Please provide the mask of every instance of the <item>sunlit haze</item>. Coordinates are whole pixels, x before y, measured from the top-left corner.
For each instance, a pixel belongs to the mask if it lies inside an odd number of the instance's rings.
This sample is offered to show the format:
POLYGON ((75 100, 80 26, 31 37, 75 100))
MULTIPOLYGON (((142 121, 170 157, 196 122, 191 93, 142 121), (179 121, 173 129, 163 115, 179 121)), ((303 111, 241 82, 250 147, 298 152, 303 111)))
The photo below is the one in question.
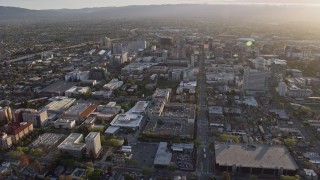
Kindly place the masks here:
POLYGON ((315 6, 319 6, 320 4, 318 0, 306 0, 302 1, 296 0, 199 0, 160 0, 162 1, 156 0, 134 0, 136 1, 128 0, 89 0, 91 1, 85 0, 54 0, 56 1, 48 0, 0 0, 0 6, 9 6, 26 8, 33 9, 57 9, 66 8, 73 9, 91 7, 102 7, 117 6, 140 5, 148 5, 171 4, 261 4, 284 5, 300 5, 315 6))

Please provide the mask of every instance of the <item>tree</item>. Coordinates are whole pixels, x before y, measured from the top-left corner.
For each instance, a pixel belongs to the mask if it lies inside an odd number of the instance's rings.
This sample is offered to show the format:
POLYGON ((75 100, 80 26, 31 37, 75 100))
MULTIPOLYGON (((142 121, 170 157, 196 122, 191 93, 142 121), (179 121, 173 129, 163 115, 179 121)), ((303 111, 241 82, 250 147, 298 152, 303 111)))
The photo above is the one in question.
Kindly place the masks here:
POLYGON ((134 180, 134 179, 130 174, 126 173, 124 175, 124 179, 127 180, 134 180))
POLYGON ((92 162, 88 162, 87 164, 86 171, 86 176, 88 177, 92 174, 94 170, 93 163, 92 162))
POLYGON ((226 171, 224 171, 221 178, 223 180, 231 180, 230 173, 226 171))
POLYGON ((127 146, 128 144, 128 140, 126 136, 124 139, 124 141, 123 145, 127 146))
POLYGON ((100 169, 96 169, 90 174, 89 178, 90 180, 93 179, 91 180, 98 179, 99 179, 100 175, 103 171, 100 169))
POLYGON ((201 142, 198 140, 194 140, 194 144, 197 148, 198 147, 201 145, 201 142))
POLYGON ((296 140, 294 139, 286 138, 288 139, 284 139, 286 140, 284 141, 286 146, 289 148, 293 148, 296 144, 296 140))
POLYGON ((152 169, 147 167, 148 168, 143 168, 142 173, 142 174, 146 176, 150 176, 152 172, 152 169))
POLYGON ((282 175, 280 179, 283 180, 300 180, 300 177, 298 175, 294 176, 288 176, 282 175))
POLYGON ((223 142, 227 142, 228 140, 232 140, 232 142, 238 143, 239 141, 238 137, 233 135, 226 134, 222 134, 219 136, 219 140, 223 142))
POLYGON ((258 177, 254 175, 250 175, 249 178, 249 180, 257 180, 258 178, 258 177))

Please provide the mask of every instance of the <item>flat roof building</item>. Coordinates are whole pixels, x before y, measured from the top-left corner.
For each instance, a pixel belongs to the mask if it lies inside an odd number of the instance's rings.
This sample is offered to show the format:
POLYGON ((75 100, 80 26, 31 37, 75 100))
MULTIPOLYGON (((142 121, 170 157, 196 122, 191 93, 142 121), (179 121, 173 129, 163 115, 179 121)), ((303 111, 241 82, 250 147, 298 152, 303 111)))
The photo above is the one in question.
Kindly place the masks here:
POLYGON ((64 129, 71 129, 75 127, 76 123, 77 122, 73 119, 59 119, 54 122, 54 126, 55 128, 64 129))
POLYGON ((112 79, 111 81, 103 86, 103 89, 106 89, 111 90, 111 91, 119 88, 123 85, 123 81, 119 81, 118 79, 112 79))
POLYGON ((249 145, 245 144, 223 143, 215 143, 215 161, 217 169, 221 171, 241 172, 244 173, 255 174, 288 175, 294 175, 298 172, 298 167, 296 163, 285 146, 281 145, 249 145))
POLYGON ((58 81, 48 86, 41 90, 41 94, 47 96, 60 96, 64 95, 65 91, 66 91, 77 84, 76 82, 68 82, 62 81, 58 81))
POLYGON ((160 142, 159 145, 154 161, 154 165, 159 166, 169 166, 171 164, 172 154, 167 147, 167 143, 165 142, 160 142))
POLYGON ((152 100, 155 101, 169 101, 170 95, 171 97, 172 89, 170 88, 166 88, 168 89, 156 89, 156 90, 152 96, 152 100))
POLYGON ((149 102, 147 101, 140 101, 135 104, 135 105, 129 112, 136 114, 145 113, 146 110, 149 104, 149 102))
POLYGON ((132 114, 118 114, 112 121, 110 124, 112 126, 128 128, 139 128, 143 117, 142 115, 132 114))
POLYGON ((72 87, 66 91, 65 92, 65 96, 70 97, 81 95, 83 95, 89 92, 90 92, 90 88, 88 87, 82 87, 74 86, 72 87))
POLYGON ((64 117, 76 118, 78 120, 84 119, 88 117, 92 112, 94 112, 97 106, 93 104, 89 103, 80 103, 73 106, 66 111, 65 110, 64 117))
POLYGON ((58 147, 59 150, 69 152, 71 154, 78 154, 78 155, 85 151, 86 144, 84 143, 83 142, 83 135, 78 133, 71 133, 58 147))
POLYGON ((44 107, 46 108, 49 113, 54 113, 58 114, 63 112, 69 108, 73 105, 76 99, 72 98, 68 98, 64 97, 62 98, 55 98, 54 101, 53 101, 44 107))

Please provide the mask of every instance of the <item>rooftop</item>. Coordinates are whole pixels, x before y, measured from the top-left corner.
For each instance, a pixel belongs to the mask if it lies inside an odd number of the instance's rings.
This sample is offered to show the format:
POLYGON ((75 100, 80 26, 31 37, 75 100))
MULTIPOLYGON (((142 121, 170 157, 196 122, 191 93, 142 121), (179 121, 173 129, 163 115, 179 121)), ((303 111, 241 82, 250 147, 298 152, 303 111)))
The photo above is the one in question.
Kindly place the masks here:
POLYGON ((167 145, 167 143, 165 142, 160 142, 159 145, 158 149, 156 153, 155 159, 154 160, 154 164, 157 165, 162 165, 167 166, 171 164, 172 153, 168 150, 167 145))
POLYGON ((195 104, 181 103, 169 103, 167 104, 166 104, 164 109, 162 113, 162 116, 182 117, 183 118, 194 119, 195 117, 195 112, 196 108, 195 104))
POLYGON ((76 82, 68 82, 62 81, 58 81, 48 86, 43 89, 42 88, 42 92, 49 93, 60 93, 64 92, 69 89, 75 85, 76 85, 76 82))
POLYGON ((290 154, 290 153, 286 147, 281 145, 249 145, 242 144, 224 143, 217 143, 215 146, 216 159, 216 163, 222 166, 235 166, 233 165, 244 167, 268 168, 283 168, 287 170, 297 170, 298 166, 290 154))
POLYGON ((96 109, 96 106, 94 104, 86 103, 80 103, 78 104, 77 104, 73 106, 66 111, 65 112, 66 115, 75 116, 85 116, 85 117, 89 115, 90 113, 96 109))
POLYGON ((83 141, 83 135, 78 133, 72 133, 57 147, 60 149, 66 150, 70 150, 81 151, 84 147, 85 149, 86 144, 81 142, 83 141))
POLYGON ((209 114, 223 115, 223 110, 222 106, 210 106, 208 107, 209 111, 209 114))
POLYGON ((46 109, 47 107, 47 110, 52 111, 61 111, 65 110, 71 106, 75 101, 75 99, 71 98, 67 98, 60 100, 56 100, 52 102, 45 106, 46 109))
POLYGON ((130 127, 132 128, 139 127, 141 122, 143 118, 143 116, 142 115, 130 114, 118 114, 112 121, 110 124, 110 125, 120 127, 130 127))
POLYGON ((148 101, 140 101, 136 103, 134 107, 130 110, 130 112, 135 113, 141 113, 145 112, 146 108, 148 107, 149 103, 148 101))
POLYGON ((90 132, 86 137, 86 139, 94 139, 98 136, 100 136, 100 132, 90 132))

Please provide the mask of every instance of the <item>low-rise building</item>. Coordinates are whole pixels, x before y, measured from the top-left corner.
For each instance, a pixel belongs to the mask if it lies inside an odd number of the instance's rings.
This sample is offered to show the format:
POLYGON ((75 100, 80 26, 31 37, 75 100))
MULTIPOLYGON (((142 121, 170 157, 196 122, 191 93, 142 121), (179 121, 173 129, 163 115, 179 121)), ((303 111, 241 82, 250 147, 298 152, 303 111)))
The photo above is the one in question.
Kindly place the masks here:
POLYGON ((115 90, 119 88, 123 85, 123 81, 119 81, 118 79, 112 79, 109 83, 104 85, 103 88, 104 89, 111 90, 111 91, 115 90))
POLYGON ((239 172, 250 174, 259 174, 282 175, 296 175, 299 169, 296 163, 285 146, 281 145, 249 145, 245 144, 223 143, 215 143, 215 160, 216 168, 220 170, 220 171, 239 172))
POLYGON ((69 81, 72 82, 77 81, 81 81, 88 80, 89 76, 89 71, 74 71, 67 73, 65 76, 65 81, 69 81))
POLYGON ((223 109, 222 106, 209 106, 208 108, 209 114, 209 118, 212 120, 220 120, 224 117, 223 113, 223 109))
POLYGON ((86 94, 90 92, 90 87, 83 87, 73 86, 73 87, 69 89, 66 91, 65 92, 65 96, 70 97, 78 96, 86 94))
POLYGON ((85 152, 86 145, 87 144, 83 143, 83 135, 78 133, 71 133, 58 147, 59 150, 65 152, 67 152, 72 155, 80 155, 84 152, 85 152))
POLYGON ((55 128, 64 129, 71 129, 75 127, 76 123, 76 121, 72 119, 59 119, 54 122, 54 126, 55 128))
POLYGON ((59 97, 52 98, 52 102, 51 102, 44 107, 45 110, 46 108, 48 112, 51 113, 59 114, 62 113, 69 108, 75 103, 76 99, 72 98, 68 98, 64 96, 57 96, 59 97))
POLYGON ((166 88, 168 89, 156 89, 156 90, 152 96, 152 100, 155 102, 160 101, 167 101, 165 102, 169 101, 170 95, 171 97, 172 89, 170 88, 166 88))
POLYGON ((142 121, 143 117, 142 115, 134 114, 118 114, 112 121, 110 124, 112 126, 118 127, 127 128, 139 129, 142 121))
POLYGON ((155 156, 154 163, 155 166, 167 166, 171 165, 172 154, 167 147, 167 143, 165 142, 160 142, 159 145, 158 149, 155 156))
POLYGON ((94 112, 97 106, 93 104, 89 103, 78 103, 71 107, 63 114, 63 118, 70 118, 81 121, 87 118, 93 112, 94 112))

